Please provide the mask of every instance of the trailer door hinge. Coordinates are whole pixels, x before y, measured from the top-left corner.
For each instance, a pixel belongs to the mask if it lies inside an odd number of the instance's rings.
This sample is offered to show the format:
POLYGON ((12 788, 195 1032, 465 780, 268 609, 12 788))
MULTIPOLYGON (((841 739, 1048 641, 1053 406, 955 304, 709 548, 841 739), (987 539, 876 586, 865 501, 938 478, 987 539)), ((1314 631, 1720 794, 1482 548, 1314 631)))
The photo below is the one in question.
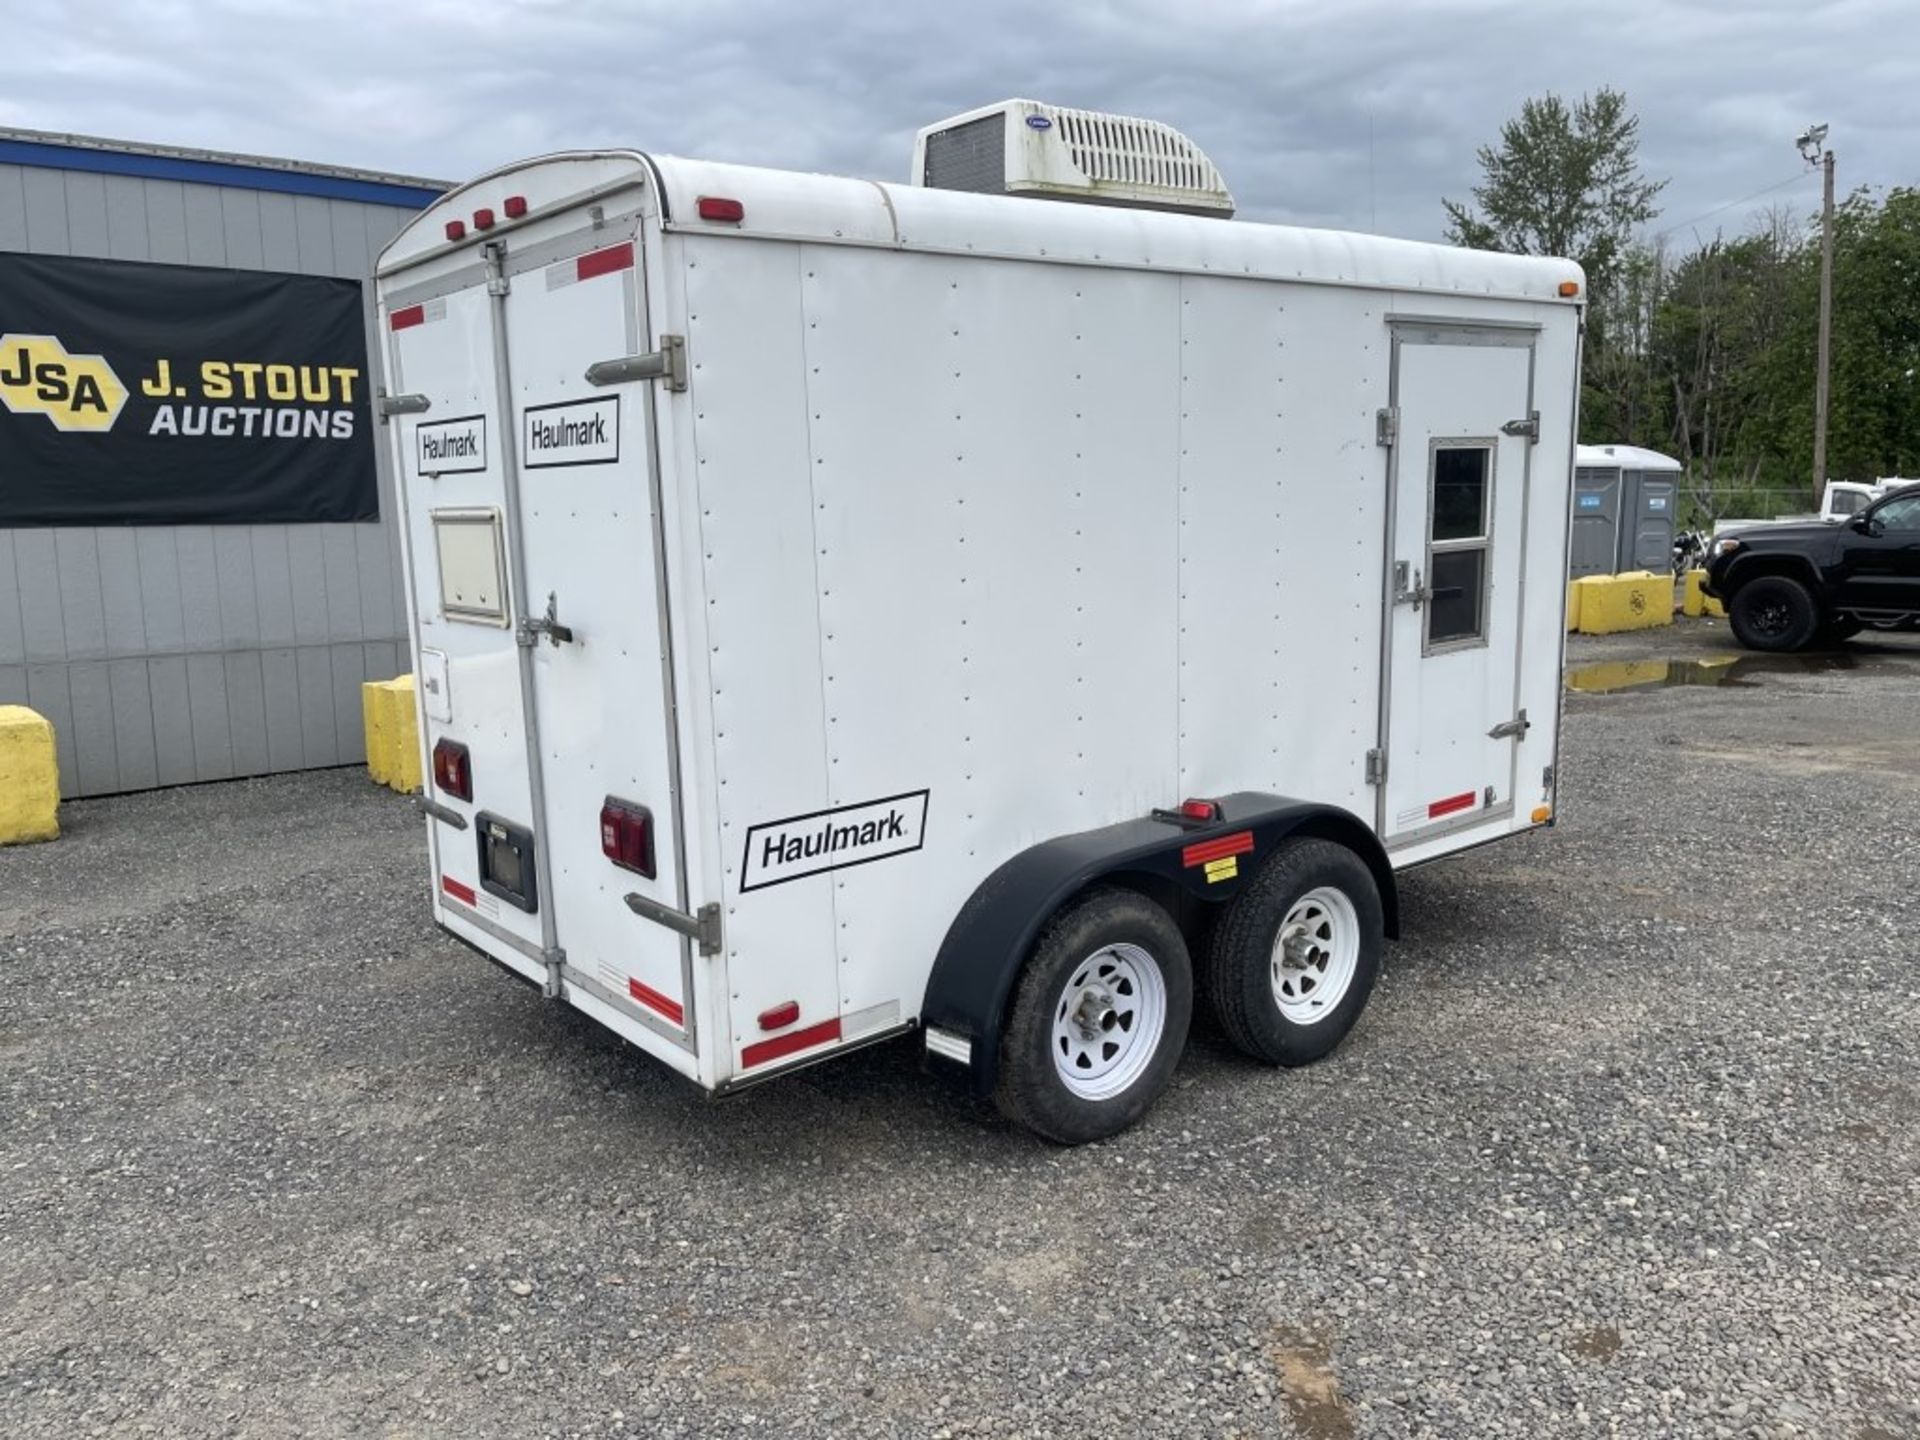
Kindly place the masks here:
POLYGON ((628 893, 623 898, 626 905, 635 914, 666 927, 695 941, 701 955, 707 956, 719 953, 722 943, 721 906, 717 903, 704 904, 692 916, 638 893, 628 893))
POLYGON ((663 379, 669 392, 684 392, 688 387, 688 371, 684 336, 667 334, 660 336, 660 350, 595 362, 586 369, 585 377, 591 385, 605 386, 640 380, 663 379))
POLYGON ((1526 710, 1522 707, 1513 719, 1498 723, 1487 732, 1489 737, 1496 739, 1509 738, 1518 739, 1523 738, 1531 726, 1526 710))
POLYGON ((1532 410, 1527 418, 1508 421, 1501 428, 1503 434, 1516 437, 1525 437, 1532 443, 1538 444, 1540 436, 1539 415, 1538 410, 1532 410))
POLYGON ((1381 446, 1392 446, 1397 442, 1399 429, 1399 412, 1397 406, 1381 407, 1376 414, 1376 443, 1381 446))
POLYGON ((557 596, 550 591, 544 616, 534 618, 521 617, 515 627, 515 642, 523 648, 533 649, 543 635, 556 647, 565 643, 572 643, 575 637, 571 628, 560 623, 557 618, 557 596))
POLYGON ((390 416, 422 413, 430 409, 430 400, 426 395, 417 393, 388 394, 383 391, 379 396, 376 407, 383 424, 390 416))
POLYGON ((1384 784, 1387 776, 1387 757, 1384 749, 1377 748, 1366 751, 1365 759, 1365 783, 1376 786, 1384 784))

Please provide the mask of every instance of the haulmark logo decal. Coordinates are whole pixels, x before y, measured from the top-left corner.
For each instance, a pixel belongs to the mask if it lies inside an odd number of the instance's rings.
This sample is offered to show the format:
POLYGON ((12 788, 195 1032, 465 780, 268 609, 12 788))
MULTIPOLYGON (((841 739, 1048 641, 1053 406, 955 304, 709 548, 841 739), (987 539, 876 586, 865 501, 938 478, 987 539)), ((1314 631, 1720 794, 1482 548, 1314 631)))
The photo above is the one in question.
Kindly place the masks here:
POLYGON ((441 475, 485 471, 487 464, 485 417, 477 415, 418 425, 416 432, 417 472, 422 475, 441 475))
POLYGON ((872 862, 915 851, 923 846, 929 791, 924 790, 754 825, 748 831, 740 889, 742 893, 833 870, 872 862))
POLYGON ((110 430, 129 396, 127 390, 102 355, 70 354, 55 335, 0 335, 0 402, 15 414, 42 414, 59 430, 69 432, 100 432, 110 430))
POLYGON ((527 469, 614 463, 619 460, 619 397, 615 395, 528 408, 524 413, 523 464, 527 469))

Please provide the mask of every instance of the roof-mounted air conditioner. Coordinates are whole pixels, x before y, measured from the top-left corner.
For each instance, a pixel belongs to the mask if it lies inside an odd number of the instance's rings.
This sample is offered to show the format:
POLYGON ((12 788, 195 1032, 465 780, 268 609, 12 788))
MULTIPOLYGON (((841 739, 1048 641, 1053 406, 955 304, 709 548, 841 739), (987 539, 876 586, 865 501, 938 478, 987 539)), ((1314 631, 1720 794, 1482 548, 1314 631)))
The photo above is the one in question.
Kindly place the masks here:
POLYGON ((926 187, 1146 208, 1227 218, 1234 213, 1234 200, 1221 175, 1201 149, 1180 132, 1160 122, 1061 107, 1014 98, 922 128, 916 138, 912 184, 926 187))

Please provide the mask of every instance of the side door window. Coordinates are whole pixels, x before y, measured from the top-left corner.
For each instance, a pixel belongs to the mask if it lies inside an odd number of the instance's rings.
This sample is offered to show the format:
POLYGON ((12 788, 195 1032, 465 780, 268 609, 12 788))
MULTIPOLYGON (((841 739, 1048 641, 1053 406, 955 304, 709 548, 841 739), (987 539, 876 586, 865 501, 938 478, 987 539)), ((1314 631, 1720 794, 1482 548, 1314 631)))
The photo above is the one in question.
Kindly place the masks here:
POLYGON ((1487 644, 1487 602, 1492 522, 1495 443, 1490 439, 1436 439, 1431 443, 1429 469, 1428 603, 1424 652, 1487 644))

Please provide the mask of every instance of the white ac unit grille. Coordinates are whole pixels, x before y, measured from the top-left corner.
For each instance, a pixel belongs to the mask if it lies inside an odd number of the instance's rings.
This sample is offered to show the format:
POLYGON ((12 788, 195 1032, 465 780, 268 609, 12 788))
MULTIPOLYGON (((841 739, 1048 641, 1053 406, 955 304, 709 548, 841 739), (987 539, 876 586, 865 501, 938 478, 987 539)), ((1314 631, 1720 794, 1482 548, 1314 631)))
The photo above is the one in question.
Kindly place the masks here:
POLYGON ((1209 160, 1180 133, 1159 123, 1070 110, 1052 112, 1073 162, 1091 181, 1152 186, 1191 191, 1224 191, 1225 182, 1209 160))

